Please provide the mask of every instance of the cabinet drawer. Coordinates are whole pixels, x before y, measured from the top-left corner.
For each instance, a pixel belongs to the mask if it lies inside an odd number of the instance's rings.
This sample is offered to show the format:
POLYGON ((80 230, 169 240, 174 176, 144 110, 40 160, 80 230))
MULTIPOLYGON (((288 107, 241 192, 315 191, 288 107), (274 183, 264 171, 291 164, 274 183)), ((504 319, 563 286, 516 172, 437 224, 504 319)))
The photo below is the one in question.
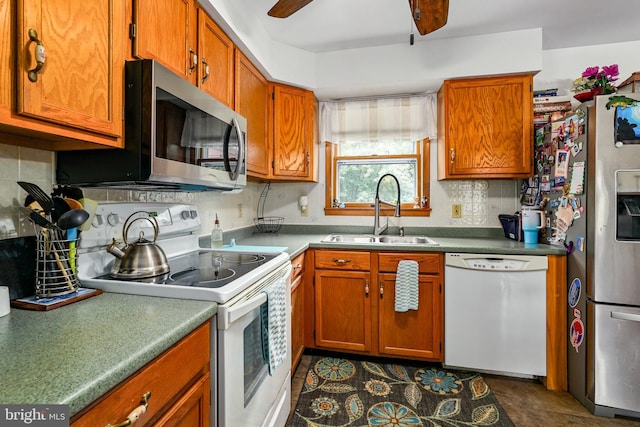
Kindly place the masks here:
POLYGON ((304 270, 304 265, 305 253, 303 252, 297 256, 291 261, 292 265, 291 281, 294 282, 296 278, 302 274, 304 270))
POLYGON ((413 260, 419 262, 419 274, 440 274, 442 271, 442 255, 439 253, 378 253, 379 271, 382 272, 387 272, 396 273, 399 260, 413 260))
POLYGON ((315 267, 319 269, 359 270, 366 271, 370 270, 370 252, 344 251, 324 251, 320 250, 315 252, 315 267))
POLYGON ((100 426, 118 423, 124 421, 133 410, 140 405, 142 396, 147 392, 151 393, 146 412, 138 421, 140 425, 145 425, 162 414, 181 397, 179 393, 185 393, 192 384, 209 371, 210 347, 210 324, 207 322, 193 332, 100 399, 79 417, 73 420, 72 426, 100 426))

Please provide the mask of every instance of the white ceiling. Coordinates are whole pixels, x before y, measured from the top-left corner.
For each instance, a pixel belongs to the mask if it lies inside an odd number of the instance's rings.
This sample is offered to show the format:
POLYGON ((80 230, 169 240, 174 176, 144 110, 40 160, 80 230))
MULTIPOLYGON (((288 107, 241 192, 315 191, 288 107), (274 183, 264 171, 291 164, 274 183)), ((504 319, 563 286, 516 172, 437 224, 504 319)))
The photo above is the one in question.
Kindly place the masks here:
POLYGON ((245 13, 255 14, 273 40, 313 52, 322 52, 353 48, 377 46, 408 42, 412 27, 417 42, 432 40, 488 34, 527 29, 542 28, 544 50, 621 42, 639 39, 640 2, 636 0, 450 0, 449 17, 446 26, 430 34, 422 36, 414 29, 407 0, 316 0, 286 19, 268 17, 267 12, 277 0, 236 0, 245 13))

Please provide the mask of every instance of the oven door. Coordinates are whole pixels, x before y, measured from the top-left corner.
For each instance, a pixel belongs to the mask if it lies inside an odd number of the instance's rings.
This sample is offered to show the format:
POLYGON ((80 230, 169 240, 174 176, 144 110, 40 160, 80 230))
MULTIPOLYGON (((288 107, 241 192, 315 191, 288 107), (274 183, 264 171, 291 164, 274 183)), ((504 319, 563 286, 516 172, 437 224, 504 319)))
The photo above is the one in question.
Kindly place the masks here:
POLYGON ((291 395, 290 390, 290 373, 291 361, 290 346, 288 345, 285 361, 270 374, 267 362, 263 355, 263 341, 261 315, 261 307, 267 304, 266 294, 260 291, 281 279, 286 280, 287 294, 286 309, 287 341, 290 345, 291 340, 290 291, 290 263, 283 268, 279 268, 277 273, 265 279, 251 290, 247 295, 218 307, 218 423, 219 427, 230 426, 284 426, 290 410, 291 395))

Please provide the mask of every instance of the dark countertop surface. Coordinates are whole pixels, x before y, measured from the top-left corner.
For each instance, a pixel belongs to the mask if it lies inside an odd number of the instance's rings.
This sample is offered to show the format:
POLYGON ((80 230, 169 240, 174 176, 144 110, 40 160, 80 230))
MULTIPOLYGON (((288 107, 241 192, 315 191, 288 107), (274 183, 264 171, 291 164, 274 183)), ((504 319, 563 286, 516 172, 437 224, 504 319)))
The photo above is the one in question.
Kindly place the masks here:
POLYGON ((69 417, 74 415, 162 353, 217 313, 217 304, 210 302, 107 293, 103 293, 50 311, 31 311, 12 307, 9 314, 0 318, 0 364, 2 371, 0 378, 0 404, 69 404, 69 417))
MULTIPOLYGON (((329 249, 380 250, 438 252, 454 252, 523 255, 566 255, 566 249, 562 246, 549 245, 540 243, 531 245, 504 238, 501 229, 449 228, 412 228, 405 231, 405 235, 418 235, 427 236, 436 241, 439 245, 401 244, 360 243, 326 243, 322 241, 331 233, 348 234, 371 234, 371 228, 313 226, 288 226, 284 225, 278 233, 256 233, 252 232, 228 233, 225 237, 225 244, 233 238, 237 246, 258 246, 287 247, 286 252, 293 257, 310 248, 316 249, 320 248, 329 249)), ((383 235, 398 235, 397 230, 391 229, 383 235)), ((201 238, 201 244, 205 247, 208 243, 205 238, 201 238)))

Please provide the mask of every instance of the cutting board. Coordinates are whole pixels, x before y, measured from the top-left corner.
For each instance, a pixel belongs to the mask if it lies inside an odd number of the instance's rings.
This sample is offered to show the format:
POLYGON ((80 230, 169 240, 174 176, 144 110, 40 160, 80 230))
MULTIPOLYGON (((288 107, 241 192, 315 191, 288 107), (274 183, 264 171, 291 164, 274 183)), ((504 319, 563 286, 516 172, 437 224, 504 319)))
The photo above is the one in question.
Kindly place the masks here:
POLYGON ((11 305, 12 307, 30 310, 41 311, 47 311, 98 295, 102 294, 104 292, 98 289, 82 288, 78 288, 77 292, 64 295, 45 298, 37 298, 34 296, 12 300, 11 305))

